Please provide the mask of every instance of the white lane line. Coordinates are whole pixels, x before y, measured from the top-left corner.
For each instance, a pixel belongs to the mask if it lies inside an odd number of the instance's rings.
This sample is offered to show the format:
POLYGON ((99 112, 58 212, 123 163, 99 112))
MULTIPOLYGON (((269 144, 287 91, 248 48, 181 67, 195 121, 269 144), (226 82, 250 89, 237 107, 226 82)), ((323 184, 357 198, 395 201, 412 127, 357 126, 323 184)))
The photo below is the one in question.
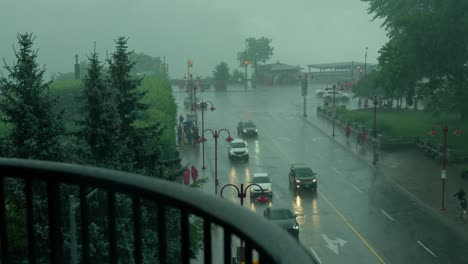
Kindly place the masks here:
POLYGON ((381 209, 381 212, 391 220, 394 221, 396 220, 388 214, 388 213, 381 209))
POLYGON ((426 247, 423 243, 418 240, 417 242, 427 251, 432 255, 435 257, 437 257, 431 250, 426 247))
POLYGON ((341 174, 337 169, 332 167, 331 169, 340 176, 341 176, 341 174))
POLYGON ((317 254, 311 246, 310 248, 311 252, 314 257, 315 259, 316 257, 316 260, 320 263, 318 264, 322 264, 322 263, 320 259, 317 254))
POLYGON ((357 187, 353 184, 351 184, 353 187, 354 188, 359 192, 362 193, 362 191, 357 187))

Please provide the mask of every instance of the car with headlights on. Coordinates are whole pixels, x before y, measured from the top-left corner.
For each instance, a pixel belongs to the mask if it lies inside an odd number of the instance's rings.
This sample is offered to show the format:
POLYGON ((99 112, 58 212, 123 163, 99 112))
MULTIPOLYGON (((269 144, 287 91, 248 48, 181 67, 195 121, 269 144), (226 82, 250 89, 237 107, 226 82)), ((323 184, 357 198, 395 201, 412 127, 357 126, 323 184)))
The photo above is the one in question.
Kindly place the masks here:
POLYGON ((269 198, 271 201, 273 197, 271 180, 270 175, 267 173, 254 173, 250 182, 250 184, 256 184, 259 186, 253 185, 249 188, 250 194, 250 198, 251 202, 253 201, 260 196, 261 196, 263 189, 263 194, 269 198))
POLYGON ((296 216, 290 209, 286 208, 273 208, 269 207, 264 210, 263 214, 265 218, 285 229, 287 231, 294 237, 298 239, 299 237, 299 225, 296 220, 296 216))
POLYGON ((256 125, 251 121, 241 121, 238 123, 237 130, 238 134, 242 136, 258 136, 258 131, 256 125))
POLYGON ((228 149, 228 155, 230 160, 235 160, 233 159, 249 161, 249 155, 248 146, 246 142, 244 140, 240 139, 235 139, 230 142, 228 149))
POLYGON ((293 185, 294 189, 303 189, 308 188, 312 189, 317 190, 317 183, 316 172, 314 172, 311 168, 306 165, 302 164, 292 164, 290 168, 289 175, 289 181, 290 185, 293 185))

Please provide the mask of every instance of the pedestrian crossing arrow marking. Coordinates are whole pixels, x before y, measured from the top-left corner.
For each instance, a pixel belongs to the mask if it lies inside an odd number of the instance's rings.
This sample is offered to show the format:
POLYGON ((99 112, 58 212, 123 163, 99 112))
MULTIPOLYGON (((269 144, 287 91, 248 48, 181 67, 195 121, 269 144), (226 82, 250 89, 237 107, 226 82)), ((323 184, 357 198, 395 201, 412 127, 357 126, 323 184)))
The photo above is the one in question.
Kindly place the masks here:
POLYGON ((334 239, 329 239, 327 235, 326 234, 322 234, 322 238, 324 239, 327 244, 326 246, 337 255, 339 255, 339 247, 342 247, 348 242, 344 240, 339 238, 334 239))

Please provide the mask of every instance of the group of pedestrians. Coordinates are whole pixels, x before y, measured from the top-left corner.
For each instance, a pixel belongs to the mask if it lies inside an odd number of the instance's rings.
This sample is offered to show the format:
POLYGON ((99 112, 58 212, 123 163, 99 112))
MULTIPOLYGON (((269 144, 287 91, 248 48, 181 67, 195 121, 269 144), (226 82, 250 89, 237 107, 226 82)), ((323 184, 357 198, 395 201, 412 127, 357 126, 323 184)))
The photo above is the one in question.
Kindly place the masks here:
MULTIPOLYGON (((356 133, 356 148, 361 150, 365 149, 363 147, 364 145, 367 141, 367 134, 364 128, 362 128, 362 130, 358 133, 356 133)), ((351 135, 352 130, 351 127, 350 123, 348 122, 345 127, 345 133, 347 141, 349 142, 349 138, 351 135)))
POLYGON ((179 146, 184 145, 193 145, 197 144, 200 138, 198 128, 194 122, 190 121, 185 121, 184 123, 183 119, 182 114, 179 119, 180 122, 177 129, 177 138, 178 144, 179 146))

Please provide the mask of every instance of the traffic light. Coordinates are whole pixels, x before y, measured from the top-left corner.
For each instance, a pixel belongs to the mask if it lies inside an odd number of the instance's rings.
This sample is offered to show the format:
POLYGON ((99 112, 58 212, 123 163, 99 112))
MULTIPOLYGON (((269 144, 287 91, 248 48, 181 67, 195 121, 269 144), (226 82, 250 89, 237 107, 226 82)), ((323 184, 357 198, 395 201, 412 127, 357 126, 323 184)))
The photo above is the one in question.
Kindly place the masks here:
POLYGON ((248 65, 249 63, 248 59, 247 61, 246 59, 244 62, 245 65, 248 65))

